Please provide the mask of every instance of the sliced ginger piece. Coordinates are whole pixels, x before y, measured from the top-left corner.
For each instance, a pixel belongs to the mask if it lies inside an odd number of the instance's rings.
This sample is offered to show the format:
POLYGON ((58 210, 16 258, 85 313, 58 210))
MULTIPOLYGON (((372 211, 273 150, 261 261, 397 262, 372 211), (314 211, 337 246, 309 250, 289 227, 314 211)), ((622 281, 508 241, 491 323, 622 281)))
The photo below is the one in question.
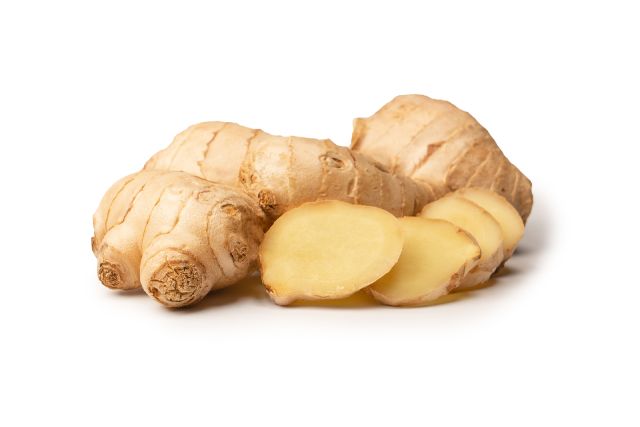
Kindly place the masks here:
POLYGON ((481 255, 480 247, 469 234, 457 226, 447 221, 417 217, 405 217, 400 219, 404 238, 404 246, 398 263, 384 276, 367 289, 375 299, 387 305, 400 306, 418 305, 433 301, 447 294, 457 287, 470 270, 477 265, 481 255))
POLYGON ((332 200, 304 204, 283 214, 266 233, 259 252, 263 282, 270 296, 277 304, 286 305, 296 300, 329 299, 345 298, 373 283, 388 272, 399 259, 403 244, 401 225, 397 218, 382 209, 332 200))
POLYGON ((497 221, 485 210, 473 202, 454 195, 448 195, 425 206, 420 215, 427 218, 447 220, 472 235, 480 247, 481 251, 481 256, 477 265, 463 278, 459 288, 468 288, 476 286, 486 281, 502 262, 503 258, 503 241, 501 228, 497 221))
POLYGON ((481 188, 474 188, 470 187, 457 190, 454 194, 475 203, 490 213, 499 224, 501 228, 504 242, 504 261, 510 258, 523 235, 525 227, 522 218, 518 212, 509 201, 497 193, 493 191, 481 188))

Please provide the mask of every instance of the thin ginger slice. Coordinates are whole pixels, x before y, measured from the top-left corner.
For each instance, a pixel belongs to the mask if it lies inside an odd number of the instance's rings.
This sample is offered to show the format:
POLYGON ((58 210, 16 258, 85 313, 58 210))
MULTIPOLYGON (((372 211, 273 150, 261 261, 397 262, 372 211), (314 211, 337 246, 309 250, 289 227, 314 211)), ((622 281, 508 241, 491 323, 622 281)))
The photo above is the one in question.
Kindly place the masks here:
POLYGON ((425 206, 420 215, 427 218, 447 220, 471 234, 481 248, 481 256, 477 265, 463 278, 459 288, 468 288, 476 286, 486 281, 502 262, 503 258, 503 241, 501 228, 497 221, 485 210, 473 202, 454 195, 449 195, 425 206))
POLYGON ((288 211, 277 220, 265 235, 259 252, 262 280, 270 296, 277 304, 286 305, 296 300, 337 299, 346 297, 371 284, 388 272, 399 259, 403 244, 400 221, 391 214, 378 208, 332 200, 308 203, 288 211))
POLYGON ((447 294, 460 285, 464 277, 479 261, 481 254, 480 248, 474 239, 466 232, 457 226, 447 221, 417 217, 405 217, 400 219, 404 238, 404 246, 398 263, 384 276, 367 289, 375 299, 387 305, 402 306, 421 305, 435 300, 447 294))
POLYGON ((510 202, 496 192, 481 188, 470 188, 458 189, 454 194, 475 203, 490 213, 499 224, 501 228, 504 242, 504 261, 511 257, 524 233, 525 226, 520 215, 510 202))

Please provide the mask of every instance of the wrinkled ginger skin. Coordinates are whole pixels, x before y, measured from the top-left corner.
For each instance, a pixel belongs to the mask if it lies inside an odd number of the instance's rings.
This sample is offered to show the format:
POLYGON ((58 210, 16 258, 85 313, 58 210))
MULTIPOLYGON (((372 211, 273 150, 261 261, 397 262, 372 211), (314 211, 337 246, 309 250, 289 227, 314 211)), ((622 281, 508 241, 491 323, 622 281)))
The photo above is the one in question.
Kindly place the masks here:
POLYGON ((533 200, 530 180, 506 158, 489 133, 469 114, 446 101, 433 99, 420 95, 403 95, 395 98, 370 117, 355 119, 351 147, 353 151, 360 152, 381 163, 391 172, 405 175, 422 185, 431 193, 439 197, 463 187, 478 187, 492 190, 504 197, 516 208, 525 222, 531 211, 533 200))
POLYGON ((135 289, 141 287, 152 297, 166 306, 177 307, 193 304, 203 298, 209 291, 230 285, 245 277, 256 268, 258 250, 265 224, 264 215, 252 199, 236 189, 224 185, 212 183, 188 174, 179 172, 142 171, 119 180, 107 191, 94 216, 94 233, 92 247, 98 261, 98 277, 105 286, 115 289, 135 289))
POLYGON ((258 202, 271 221, 275 220, 285 212, 304 203, 322 200, 334 200, 379 207, 397 216, 414 215, 435 196, 424 187, 399 174, 392 174, 386 168, 362 154, 353 152, 330 141, 307 138, 274 136, 260 130, 246 128, 233 123, 215 122, 206 122, 194 125, 179 134, 169 146, 152 157, 145 166, 145 170, 174 170, 183 171, 213 182, 218 182, 239 187, 258 202))

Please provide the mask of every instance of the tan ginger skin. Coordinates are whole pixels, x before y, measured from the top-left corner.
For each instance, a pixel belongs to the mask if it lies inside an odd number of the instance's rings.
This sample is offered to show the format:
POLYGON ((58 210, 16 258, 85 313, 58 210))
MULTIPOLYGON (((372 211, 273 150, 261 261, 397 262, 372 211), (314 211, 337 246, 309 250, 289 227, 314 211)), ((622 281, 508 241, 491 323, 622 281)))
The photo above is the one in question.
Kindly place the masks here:
POLYGON ((351 147, 353 151, 360 152, 381 163, 393 173, 399 173, 409 177, 426 188, 431 193, 439 197, 463 187, 476 187, 490 189, 503 196, 517 209, 525 222, 530 213, 533 201, 530 180, 509 162, 487 130, 483 127, 468 113, 459 109, 447 101, 437 100, 421 95, 403 95, 395 98, 369 118, 355 120, 351 147))
POLYGON ((142 171, 117 181, 105 194, 94 216, 94 234, 92 248, 98 260, 98 277, 105 286, 116 289, 135 289, 141 286, 151 297, 167 306, 176 307, 192 304, 203 298, 209 291, 230 285, 247 276, 256 266, 258 250, 265 225, 264 215, 253 199, 234 188, 209 182, 182 172, 142 171))
POLYGON ((247 128, 233 123, 219 122, 205 122, 190 127, 176 136, 173 142, 165 149, 154 155, 145 166, 145 170, 177 170, 186 172, 213 182, 219 182, 241 188, 249 195, 255 198, 270 219, 274 220, 290 209, 306 202, 322 200, 338 200, 352 203, 379 207, 397 216, 414 215, 427 203, 435 199, 428 189, 399 174, 392 174, 379 164, 358 153, 337 145, 330 141, 307 138, 274 136, 259 130, 247 128))

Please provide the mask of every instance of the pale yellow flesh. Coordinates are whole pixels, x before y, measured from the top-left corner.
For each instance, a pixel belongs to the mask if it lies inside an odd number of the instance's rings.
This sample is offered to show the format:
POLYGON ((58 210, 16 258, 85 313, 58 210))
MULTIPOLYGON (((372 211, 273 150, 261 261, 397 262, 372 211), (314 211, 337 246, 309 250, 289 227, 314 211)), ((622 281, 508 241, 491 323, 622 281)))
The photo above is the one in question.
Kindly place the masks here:
POLYGON ((517 246, 524 233, 524 224, 521 217, 518 212, 505 198, 490 190, 479 188, 464 188, 455 192, 454 194, 475 203, 490 213, 499 224, 501 228, 504 242, 504 258, 509 258, 517 246))
POLYGON ((400 218, 404 239, 404 246, 398 262, 388 273, 368 288, 372 296, 384 304, 400 306, 405 305, 418 305, 433 301, 447 294, 458 286, 465 273, 475 265, 480 257, 480 248, 473 239, 463 230, 447 221, 415 217, 400 218))
POLYGON ((299 299, 336 299, 346 297, 371 284, 389 271, 398 260, 404 244, 399 220, 382 209, 336 201, 323 201, 305 204, 282 215, 267 232, 260 248, 260 258, 262 279, 272 299, 279 304, 288 304, 299 299))
POLYGON ((476 204, 460 197, 450 195, 442 198, 425 206, 420 215, 426 218, 446 220, 468 232, 477 242, 481 250, 481 256, 478 264, 463 280, 461 287, 472 287, 478 285, 487 280, 503 260, 503 241, 501 228, 496 220, 485 210, 476 204))

